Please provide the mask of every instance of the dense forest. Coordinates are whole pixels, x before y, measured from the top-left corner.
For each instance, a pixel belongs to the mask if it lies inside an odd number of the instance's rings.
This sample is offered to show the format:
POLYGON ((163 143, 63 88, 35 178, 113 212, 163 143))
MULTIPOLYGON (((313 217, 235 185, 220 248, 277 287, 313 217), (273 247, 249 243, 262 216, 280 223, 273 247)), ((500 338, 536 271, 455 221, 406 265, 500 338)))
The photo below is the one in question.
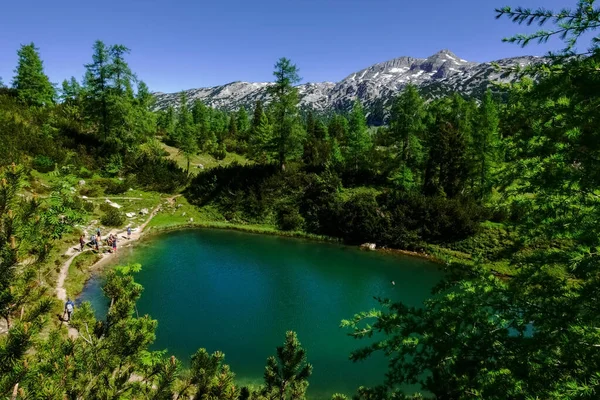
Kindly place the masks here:
POLYGON ((86 198, 135 191, 180 194, 203 215, 238 226, 268 226, 274 229, 336 239, 350 244, 375 243, 380 247, 434 253, 446 263, 448 273, 422 308, 379 299, 381 309, 356 314, 341 322, 349 335, 359 338, 384 338, 349 355, 356 362, 382 351, 390 362, 383 386, 357 388, 354 399, 595 399, 600 397, 600 258, 600 133, 600 37, 596 36, 585 52, 576 51, 583 35, 600 27, 600 11, 593 0, 579 0, 575 8, 557 11, 502 8, 496 14, 520 24, 550 24, 550 30, 504 39, 523 46, 557 37, 565 42, 564 51, 549 56, 549 62, 518 71, 520 78, 515 84, 493 85, 482 98, 464 98, 457 94, 426 99, 410 84, 392 101, 383 127, 368 127, 366 112, 358 101, 345 113, 323 115, 299 109, 296 85, 300 80, 298 68, 286 57, 277 61, 267 103, 258 102, 253 110, 221 111, 181 95, 179 107, 156 111, 150 89, 127 65, 128 47, 95 42, 82 81, 70 77, 58 87, 45 74, 39 51, 32 42, 19 48, 17 66, 9 88, 0 82, 0 306, 0 396, 11 400, 40 398, 55 399, 304 399, 313 369, 295 333, 289 332, 266 363, 261 387, 239 387, 221 352, 196 351, 187 367, 163 351, 150 351, 158 321, 137 314, 136 302, 144 289, 133 279, 140 265, 123 266, 108 270, 104 292, 110 304, 106 317, 98 320, 88 302, 80 306, 69 325, 75 335, 56 316, 63 307, 53 295, 57 248, 65 237, 79 236, 81 222, 97 211, 106 225, 123 226, 125 217, 116 209, 97 207, 86 198), (210 169, 193 161, 202 153, 218 163, 210 169), (417 384, 423 393, 402 393, 405 384, 417 384), (85 187, 72 188, 80 180, 87 180, 85 187))

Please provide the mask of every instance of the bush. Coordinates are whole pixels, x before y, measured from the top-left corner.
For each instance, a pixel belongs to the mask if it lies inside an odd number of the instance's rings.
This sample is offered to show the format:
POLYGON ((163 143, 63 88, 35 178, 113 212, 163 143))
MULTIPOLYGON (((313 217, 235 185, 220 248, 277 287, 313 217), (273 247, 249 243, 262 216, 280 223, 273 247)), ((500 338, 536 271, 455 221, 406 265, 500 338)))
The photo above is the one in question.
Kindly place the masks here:
POLYGON ((32 164, 33 168, 39 172, 40 172, 44 173, 49 172, 55 169, 55 164, 53 160, 49 157, 44 155, 37 155, 33 160, 32 164))
POLYGON ((122 226, 125 222, 125 217, 123 213, 118 209, 108 205, 108 209, 106 209, 105 213, 101 218, 101 223, 106 226, 117 227, 122 226))
POLYGON ((186 172, 178 166, 174 160, 160 159, 152 158, 146 155, 142 155, 135 162, 130 172, 135 174, 136 183, 144 189, 154 191, 166 193, 172 193, 185 186, 188 182, 188 176, 186 172))
POLYGON ((92 178, 93 175, 94 174, 85 167, 83 165, 79 170, 77 175, 81 178, 86 179, 92 178))
POLYGON ((287 231, 298 231, 302 229, 304 225, 304 218, 300 214, 296 206, 289 204, 285 204, 279 206, 277 210, 277 226, 280 230, 287 231))
POLYGON ((121 194, 126 192, 128 188, 128 185, 123 181, 118 181, 118 182, 111 180, 109 180, 106 185, 104 189, 104 193, 108 195, 114 195, 121 194))
POLYGON ((211 155, 217 160, 223 160, 226 158, 227 152, 224 143, 220 143, 217 148, 217 149, 211 152, 211 155))
POLYGON ((101 195, 101 190, 98 186, 94 185, 83 186, 79 191, 79 194, 83 196, 92 197, 97 197, 101 195))

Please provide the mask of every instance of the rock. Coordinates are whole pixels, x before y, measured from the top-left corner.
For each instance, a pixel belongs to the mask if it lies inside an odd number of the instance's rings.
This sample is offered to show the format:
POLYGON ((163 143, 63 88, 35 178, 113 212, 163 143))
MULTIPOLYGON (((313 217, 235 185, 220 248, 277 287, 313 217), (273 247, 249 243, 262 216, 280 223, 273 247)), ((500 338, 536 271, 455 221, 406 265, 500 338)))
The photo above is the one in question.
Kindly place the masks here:
POLYGON ((111 199, 110 201, 107 197, 105 200, 106 203, 111 203, 111 199))
POLYGON ((192 218, 190 218, 189 221, 191 223, 193 223, 194 219, 192 218))
POLYGON ((186 214, 186 212, 184 212, 183 211, 182 216, 185 216, 186 214))
POLYGON ((84 199, 88 199, 88 197, 84 195, 82 195, 81 198, 84 199))
POLYGON ((376 244, 374 243, 365 243, 360 246, 360 247, 364 249, 373 250, 377 249, 376 248, 376 244))
POLYGON ((144 209, 141 209, 139 213, 142 215, 145 215, 149 213, 149 212, 147 208, 142 208, 144 209))
POLYGON ((86 182, 84 181, 86 180, 79 180, 78 184, 81 186, 84 186, 86 182))
POLYGON ((204 166, 202 164, 198 164, 197 167, 197 168, 202 169, 204 169, 204 166))
POLYGON ((109 205, 115 208, 120 209, 122 206, 116 203, 112 202, 110 203, 109 204, 109 205))
MULTIPOLYGON (((519 74, 506 72, 512 67, 548 62, 549 58, 525 56, 509 58, 485 63, 470 62, 461 58, 447 50, 443 50, 426 58, 402 57, 379 63, 350 74, 339 82, 304 83, 297 86, 300 107, 320 112, 338 110, 343 110, 357 98, 363 105, 366 110, 376 110, 383 111, 382 105, 394 97, 409 83, 416 85, 421 93, 430 98, 437 98, 456 92, 467 97, 480 96, 492 82, 512 82, 519 79, 519 74), (495 68, 496 64, 502 68, 495 68)), ((186 91, 189 101, 200 100, 208 106, 229 111, 238 110, 242 105, 249 109, 253 109, 255 102, 260 99, 268 101, 267 90, 270 83, 243 82, 237 81, 217 87, 191 89, 186 91)), ((157 93, 155 109, 165 110, 170 106, 179 106, 179 92, 172 93, 157 93)))
POLYGON ((125 214, 128 218, 131 218, 135 216, 135 213, 131 212, 129 212, 125 214))
POLYGON ((133 191, 134 189, 133 188, 129 188, 128 191, 133 191))

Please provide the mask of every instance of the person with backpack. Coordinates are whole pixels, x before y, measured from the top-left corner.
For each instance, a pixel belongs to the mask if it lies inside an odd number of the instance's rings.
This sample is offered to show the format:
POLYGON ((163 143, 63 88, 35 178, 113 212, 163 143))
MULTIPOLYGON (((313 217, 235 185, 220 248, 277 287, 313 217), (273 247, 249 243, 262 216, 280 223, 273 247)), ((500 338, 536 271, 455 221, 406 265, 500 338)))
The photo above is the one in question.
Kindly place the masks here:
POLYGON ((112 243, 113 253, 116 253, 117 249, 117 236, 114 236, 113 239, 112 243))
POLYGON ((74 304, 73 302, 69 297, 65 305, 65 313, 67 316, 67 322, 70 322, 71 316, 74 310, 74 304))
POLYGON ((131 231, 131 226, 128 226, 127 229, 127 239, 129 240, 131 238, 131 234, 132 230, 131 231))
POLYGON ((83 236, 82 234, 79 239, 80 247, 80 251, 82 252, 84 248, 85 244, 84 234, 83 236))

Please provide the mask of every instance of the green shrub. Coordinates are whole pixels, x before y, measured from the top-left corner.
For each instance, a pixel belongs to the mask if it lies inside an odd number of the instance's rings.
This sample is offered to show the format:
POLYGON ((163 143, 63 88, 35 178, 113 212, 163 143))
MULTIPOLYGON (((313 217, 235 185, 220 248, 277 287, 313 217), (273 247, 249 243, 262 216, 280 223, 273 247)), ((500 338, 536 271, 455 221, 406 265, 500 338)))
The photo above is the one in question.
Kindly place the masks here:
POLYGON ((85 167, 83 165, 79 170, 77 175, 81 178, 86 179, 92 178, 93 175, 94 174, 85 167))
POLYGON ((217 148, 217 149, 211 152, 211 155, 217 160, 222 160, 226 158, 227 152, 224 143, 220 143, 217 148))
POLYGON ((117 227, 122 226, 125 222, 125 217, 123 213, 118 209, 108 205, 108 209, 104 212, 106 213, 101 217, 101 223, 106 226, 117 227))
POLYGON ((101 190, 98 186, 94 185, 88 185, 83 187, 79 190, 79 194, 83 196, 92 197, 97 197, 101 195, 101 190))
POLYGON ((296 206, 289 204, 280 205, 277 210, 277 226, 280 230, 287 231, 298 231, 302 229, 304 225, 304 218, 300 214, 296 206))
POLYGON ((128 186, 124 181, 120 181, 116 182, 116 181, 112 180, 108 181, 104 189, 104 193, 108 195, 114 195, 121 194, 126 192, 128 188, 128 186))
POLYGON ((44 155, 37 155, 33 160, 32 164, 33 168, 39 172, 40 172, 44 173, 49 172, 55 169, 55 164, 53 160, 49 157, 44 155))

